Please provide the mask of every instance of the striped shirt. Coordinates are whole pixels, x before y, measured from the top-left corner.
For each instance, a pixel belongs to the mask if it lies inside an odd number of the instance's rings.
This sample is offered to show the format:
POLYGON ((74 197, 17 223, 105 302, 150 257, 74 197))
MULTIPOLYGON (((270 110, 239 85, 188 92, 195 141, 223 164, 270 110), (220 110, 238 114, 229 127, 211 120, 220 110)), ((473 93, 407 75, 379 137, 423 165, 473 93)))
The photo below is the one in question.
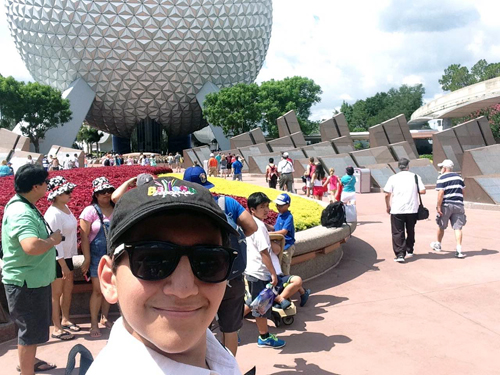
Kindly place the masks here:
POLYGON ((463 205, 463 190, 465 186, 463 178, 459 174, 452 172, 451 172, 440 175, 438 178, 436 186, 436 191, 444 190, 444 194, 443 203, 451 203, 459 205, 463 205))

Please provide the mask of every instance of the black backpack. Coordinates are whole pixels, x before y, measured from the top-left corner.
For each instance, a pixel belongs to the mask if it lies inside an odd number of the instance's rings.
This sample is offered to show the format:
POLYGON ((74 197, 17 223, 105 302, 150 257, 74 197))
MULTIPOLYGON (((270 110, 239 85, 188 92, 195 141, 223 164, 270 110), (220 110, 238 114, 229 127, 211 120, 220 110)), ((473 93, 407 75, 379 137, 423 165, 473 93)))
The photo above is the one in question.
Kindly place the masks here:
POLYGON ((104 166, 110 166, 110 161, 107 157, 104 161, 104 166))
POLYGON ((322 211, 321 218, 321 225, 328 228, 335 227, 341 227, 346 221, 345 210, 343 202, 337 201, 332 203, 331 203, 322 211))

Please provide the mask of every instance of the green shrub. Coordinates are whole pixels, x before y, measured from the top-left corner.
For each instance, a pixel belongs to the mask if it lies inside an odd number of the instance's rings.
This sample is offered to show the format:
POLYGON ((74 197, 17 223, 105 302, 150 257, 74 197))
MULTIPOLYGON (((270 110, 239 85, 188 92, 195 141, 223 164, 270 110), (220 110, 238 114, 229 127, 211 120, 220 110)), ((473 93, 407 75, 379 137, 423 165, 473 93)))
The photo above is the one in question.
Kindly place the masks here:
POLYGON ((431 154, 423 154, 419 156, 419 158, 423 158, 428 159, 432 162, 433 162, 433 155, 431 154))

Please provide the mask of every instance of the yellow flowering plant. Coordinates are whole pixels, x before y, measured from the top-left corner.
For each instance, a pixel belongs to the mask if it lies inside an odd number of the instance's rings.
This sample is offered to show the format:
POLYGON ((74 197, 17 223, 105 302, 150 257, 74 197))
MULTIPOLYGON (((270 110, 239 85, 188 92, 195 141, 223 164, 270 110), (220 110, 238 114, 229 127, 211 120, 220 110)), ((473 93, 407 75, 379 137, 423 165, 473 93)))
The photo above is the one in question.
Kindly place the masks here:
MULTIPOLYGON (((323 211, 323 207, 317 202, 294 195, 289 209, 293 215, 296 231, 299 231, 320 225, 321 212, 323 211)), ((282 192, 278 190, 254 185, 248 183, 223 179, 224 178, 211 177, 210 182, 215 185, 211 190, 215 194, 230 195, 247 198, 251 194, 255 192, 264 192, 273 202, 282 192)), ((159 177, 173 176, 182 180, 182 174, 174 173, 159 175, 159 177)), ((274 204, 270 204, 270 209, 277 212, 276 208, 274 204)))

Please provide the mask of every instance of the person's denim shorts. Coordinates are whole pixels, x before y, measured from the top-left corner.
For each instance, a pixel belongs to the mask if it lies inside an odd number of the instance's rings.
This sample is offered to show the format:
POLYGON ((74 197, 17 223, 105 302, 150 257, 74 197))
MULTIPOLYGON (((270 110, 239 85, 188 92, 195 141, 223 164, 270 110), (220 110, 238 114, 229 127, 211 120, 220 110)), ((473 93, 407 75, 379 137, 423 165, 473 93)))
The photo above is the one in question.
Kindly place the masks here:
MULTIPOLYGON (((251 295, 251 301, 252 301, 259 295, 262 290, 266 288, 266 286, 270 281, 271 280, 264 281, 266 280, 261 280, 251 276, 247 275, 246 274, 246 278, 248 283, 249 291, 251 295)), ((271 307, 264 315, 260 315, 256 312, 252 311, 252 316, 257 317, 265 317, 269 319, 271 318, 271 309, 272 311, 271 307)))
POLYGON ((10 284, 4 285, 11 319, 14 321, 18 328, 18 344, 22 346, 36 345, 44 343, 49 340, 49 328, 51 324, 51 285, 38 288, 28 288, 26 284, 22 287, 10 284))
POLYGON ((455 230, 461 230, 466 223, 467 222, 465 212, 464 206, 458 204, 444 203, 441 208, 443 215, 436 217, 436 222, 440 229, 445 229, 448 227, 448 223, 451 223, 452 228, 455 230))

